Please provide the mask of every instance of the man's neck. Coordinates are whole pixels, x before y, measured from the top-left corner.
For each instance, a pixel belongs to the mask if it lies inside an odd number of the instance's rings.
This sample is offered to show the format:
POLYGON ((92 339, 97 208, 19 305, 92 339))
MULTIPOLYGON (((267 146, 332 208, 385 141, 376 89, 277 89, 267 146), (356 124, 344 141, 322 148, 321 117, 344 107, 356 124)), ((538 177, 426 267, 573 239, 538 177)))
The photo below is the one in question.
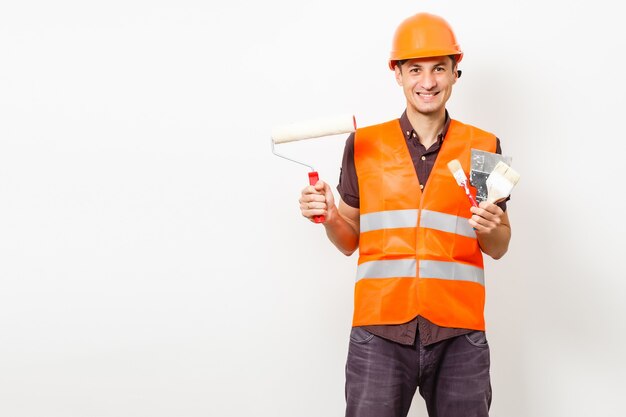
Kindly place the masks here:
POLYGON ((413 111, 407 108, 407 117, 418 137, 421 144, 427 149, 431 146, 438 140, 438 136, 443 130, 445 123, 445 109, 436 114, 424 114, 413 111))

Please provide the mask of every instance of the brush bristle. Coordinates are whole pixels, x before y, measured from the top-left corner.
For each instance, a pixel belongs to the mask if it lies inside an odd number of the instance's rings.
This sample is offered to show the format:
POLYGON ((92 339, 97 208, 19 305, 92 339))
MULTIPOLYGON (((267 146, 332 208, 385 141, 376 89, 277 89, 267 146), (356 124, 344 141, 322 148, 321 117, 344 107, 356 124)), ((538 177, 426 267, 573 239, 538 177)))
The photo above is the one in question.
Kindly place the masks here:
POLYGON ((520 174, 508 165, 502 161, 499 161, 496 165, 493 171, 497 172, 514 185, 518 182, 520 178, 520 174))
POLYGON ((520 176, 519 174, 504 162, 500 161, 496 165, 491 173, 487 178, 486 183, 488 190, 488 194, 487 201, 492 202, 500 201, 509 196, 513 188, 519 180, 520 176))
POLYGON ((457 159, 453 159, 455 160, 451 160, 447 165, 450 171, 454 173, 454 172, 458 170, 462 170, 462 167, 460 163, 457 159))
POLYGON ((450 161, 447 165, 450 171, 453 175, 457 183, 457 184, 462 185, 467 179, 466 175, 465 174, 459 161, 455 159, 455 160, 450 161))

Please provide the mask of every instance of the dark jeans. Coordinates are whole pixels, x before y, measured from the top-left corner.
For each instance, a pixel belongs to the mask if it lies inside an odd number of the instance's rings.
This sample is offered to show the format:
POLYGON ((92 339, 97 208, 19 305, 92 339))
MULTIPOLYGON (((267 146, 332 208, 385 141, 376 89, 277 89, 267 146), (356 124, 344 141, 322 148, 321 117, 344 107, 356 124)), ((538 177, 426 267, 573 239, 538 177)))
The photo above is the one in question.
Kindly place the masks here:
POLYGON ((484 332, 477 331, 425 346, 421 345, 418 338, 413 346, 402 345, 374 335, 361 328, 352 328, 346 371, 346 417, 406 417, 417 387, 424 400, 430 417, 487 417, 491 401, 491 390, 489 370, 490 365, 489 348, 484 332))

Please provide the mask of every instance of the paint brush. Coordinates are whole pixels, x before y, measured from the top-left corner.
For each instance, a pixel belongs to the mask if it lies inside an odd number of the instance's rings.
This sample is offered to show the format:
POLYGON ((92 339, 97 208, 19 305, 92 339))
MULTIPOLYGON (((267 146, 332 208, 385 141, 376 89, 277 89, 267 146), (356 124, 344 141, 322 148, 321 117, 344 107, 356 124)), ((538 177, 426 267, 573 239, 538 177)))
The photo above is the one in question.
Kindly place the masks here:
POLYGON ((468 198, 470 202, 474 207, 479 207, 475 199, 471 193, 468 184, 468 179, 460 163, 456 158, 448 163, 448 167, 450 171, 454 177, 457 183, 464 191, 468 198))
POLYGON ((521 175, 504 162, 500 161, 496 165, 486 181, 488 193, 487 200, 488 202, 495 203, 508 197, 520 178, 521 175))

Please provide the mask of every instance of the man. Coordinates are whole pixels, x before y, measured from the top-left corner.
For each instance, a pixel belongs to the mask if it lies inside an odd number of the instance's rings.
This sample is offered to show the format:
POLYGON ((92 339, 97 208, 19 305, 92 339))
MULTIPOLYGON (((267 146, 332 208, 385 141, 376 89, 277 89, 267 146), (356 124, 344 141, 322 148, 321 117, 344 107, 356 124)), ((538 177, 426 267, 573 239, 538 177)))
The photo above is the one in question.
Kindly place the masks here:
POLYGON ((406 96, 406 110, 400 119, 360 129, 347 140, 338 190, 342 197, 337 208, 330 186, 322 181, 301 191, 300 206, 303 216, 326 215, 324 225, 328 238, 342 253, 349 255, 359 249, 353 325, 346 369, 346 416, 371 417, 406 416, 417 388, 424 399, 430 417, 487 416, 491 400, 489 349, 484 331, 484 281, 482 252, 497 260, 506 253, 510 238, 510 226, 504 201, 498 204, 483 202, 474 208, 447 168, 447 163, 456 158, 468 172, 472 148, 500 153, 499 140, 492 134, 449 118, 445 106, 460 75, 458 64, 464 56, 446 20, 431 14, 421 13, 404 20, 396 30, 389 65, 406 96))

